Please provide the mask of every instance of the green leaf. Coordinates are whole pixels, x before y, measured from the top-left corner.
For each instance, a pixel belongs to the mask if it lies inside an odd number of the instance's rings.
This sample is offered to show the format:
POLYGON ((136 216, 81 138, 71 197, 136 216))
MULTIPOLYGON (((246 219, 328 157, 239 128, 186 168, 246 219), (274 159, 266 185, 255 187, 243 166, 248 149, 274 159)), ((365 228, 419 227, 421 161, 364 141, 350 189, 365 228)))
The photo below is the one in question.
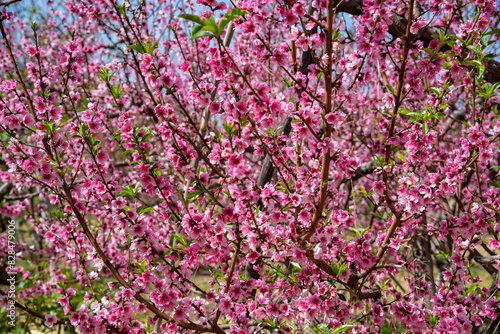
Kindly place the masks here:
POLYGON ((283 85, 286 87, 290 87, 292 86, 291 82, 288 78, 284 77, 283 76, 282 81, 283 85))
POLYGON ((118 9, 119 13, 125 16, 126 12, 126 6, 125 4, 119 5, 115 4, 116 8, 118 9))
POLYGON ((467 47, 466 45, 467 49, 471 50, 477 53, 480 51, 477 49, 478 48, 472 45, 467 45, 467 47))
MULTIPOLYGON (((147 52, 150 54, 152 54, 154 50, 156 50, 157 49, 159 44, 158 42, 154 42, 150 47, 148 42, 148 47, 147 52)), ((148 41, 149 43, 149 40, 148 41)))
POLYGON ((437 58, 445 58, 455 56, 455 53, 449 52, 450 53, 446 53, 438 55, 437 58))
POLYGON ((492 210, 496 212, 498 211, 491 205, 489 204, 483 204, 483 206, 492 210))
POLYGON ((237 18, 243 15, 248 13, 248 11, 236 8, 232 8, 234 9, 231 9, 227 12, 224 15, 221 19, 218 26, 218 33, 222 33, 223 30, 232 20, 237 18))
POLYGON ((369 196, 368 195, 367 191, 362 187, 358 185, 358 189, 353 192, 352 191, 351 197, 354 197, 355 195, 365 197, 369 196), (358 194, 360 195, 357 195, 358 194))
POLYGON ((249 122, 248 115, 244 117, 243 120, 240 121, 240 129, 244 127, 248 124, 249 124, 249 122))
POLYGON ((178 16, 180 17, 189 20, 198 24, 192 28, 191 35, 191 39, 195 39, 203 37, 212 37, 220 35, 214 17, 212 16, 203 20, 199 17, 195 15, 189 14, 182 14, 178 16))
POLYGON ((180 14, 179 17, 186 19, 193 22, 197 23, 201 25, 203 25, 203 22, 201 18, 197 16, 192 14, 188 14, 184 13, 185 14, 180 14))
POLYGON ((154 211, 154 208, 145 206, 141 206, 136 210, 137 214, 140 214, 149 212, 154 211))
POLYGON ((120 83, 119 83, 115 85, 110 85, 110 91, 112 95, 115 99, 119 99, 122 95, 123 91, 123 89, 120 89, 120 83))
POLYGON ((336 28, 335 30, 334 28, 333 36, 332 38, 334 41, 340 38, 341 37, 341 33, 340 29, 336 28))
POLYGON ((488 184, 497 188, 500 188, 500 186, 498 182, 494 180, 490 180, 488 183, 488 184))
POLYGON ((491 86, 490 90, 489 88, 490 94, 494 93, 495 90, 499 88, 497 87, 500 87, 500 82, 498 82, 491 86))
POLYGON ((338 275, 342 275, 347 269, 347 265, 343 264, 341 264, 338 269, 338 275))
POLYGON ((293 269, 295 269, 297 271, 301 271, 302 267, 297 262, 291 261, 290 262, 291 266, 292 264, 293 269))
POLYGON ((116 139, 121 138, 121 131, 120 129, 114 132, 112 137, 111 140, 115 140, 116 139))
POLYGON ((232 132, 233 134, 234 128, 234 127, 229 124, 230 123, 224 122, 223 125, 224 128, 229 137, 231 137, 232 132))
POLYGON ((272 128, 267 129, 263 130, 270 136, 273 136, 276 130, 272 128))
MULTIPOLYGON (((211 15, 211 16, 207 18, 202 21, 204 26, 208 28, 207 29, 211 28, 215 29, 213 31, 216 35, 217 33, 217 25, 215 21, 215 19, 213 15, 211 15)), ((210 31, 212 31, 211 29, 210 31)))
MULTIPOLYGON (((218 34, 217 27, 215 27, 209 24, 204 24, 206 25, 203 25, 202 31, 208 31, 212 33, 217 36, 218 34)), ((200 35, 199 33, 198 35, 200 35)))
POLYGON ((179 233, 173 233, 171 237, 172 239, 172 236, 174 240, 178 240, 183 246, 187 246, 187 243, 184 237, 185 236, 183 236, 179 233))
POLYGON ((210 190, 216 189, 222 186, 220 183, 216 183, 211 185, 207 188, 210 190))
POLYGON ((337 327, 330 332, 330 334, 337 334, 345 331, 356 327, 356 325, 349 324, 345 324, 337 327))
POLYGON ((138 192, 139 188, 140 187, 142 183, 139 181, 134 188, 134 194, 138 192))
POLYGON ((155 42, 150 45, 150 41, 148 37, 148 40, 145 42, 140 41, 136 41, 133 45, 128 45, 127 47, 136 51, 142 54, 146 53, 151 54, 158 48, 158 42, 155 42))
POLYGON ((135 149, 130 149, 125 151, 119 156, 123 157, 124 156, 128 156, 132 154, 132 153, 136 151, 135 149))
POLYGON ((318 80, 322 77, 323 73, 319 67, 317 68, 318 72, 316 76, 318 80))
POLYGON ((51 135, 54 131, 54 125, 55 121, 53 120, 48 121, 43 123, 42 124, 46 130, 49 135, 51 135))
POLYGON ((143 273, 145 271, 146 259, 143 259, 140 264, 140 267, 143 273))
POLYGON ((421 50, 429 54, 429 55, 432 59, 435 55, 434 49, 433 51, 431 48, 424 48, 421 50))
POLYGON ((133 192, 132 192, 129 190, 122 190, 124 191, 120 191, 116 194, 119 196, 126 195, 133 196, 133 192))
POLYGON ((483 65, 481 65, 480 67, 479 65, 478 75, 478 79, 481 79, 483 76, 486 69, 487 68, 483 65))
POLYGON ((104 67, 102 68, 101 68, 97 71, 97 75, 104 81, 106 81, 108 77, 108 69, 104 67))
POLYGON ((500 33, 500 29, 494 29, 490 31, 489 31, 484 34, 484 36, 486 36, 494 34, 498 34, 500 33))
POLYGON ((197 36, 192 36, 191 39, 196 39, 206 37, 213 37, 215 36, 211 33, 207 32, 201 32, 196 35, 197 36))
POLYGON ((439 97, 441 96, 441 91, 438 89, 440 88, 434 87, 429 88, 439 97))
POLYGON ((128 45, 127 47, 136 51, 140 53, 141 54, 143 54, 147 52, 143 49, 142 45, 128 45))
POLYGON ((483 62, 484 61, 486 61, 494 58, 498 55, 491 53, 486 54, 484 57, 482 57, 483 62))
POLYGON ((479 282, 476 282, 472 284, 467 288, 467 294, 471 294, 470 293, 475 290, 478 283, 479 282))
POLYGON ((337 276, 338 274, 338 268, 337 264, 333 262, 331 265, 332 270, 337 276))
POLYGON ((114 73, 112 71, 111 74, 107 68, 102 68, 98 70, 98 75, 104 82, 109 83, 109 82, 112 78, 114 75, 114 73))
POLYGON ((203 190, 196 190, 194 191, 193 191, 188 194, 186 199, 189 201, 195 200, 197 198, 203 193, 203 190))
POLYGON ((437 313, 435 314, 431 314, 426 311, 425 310, 425 314, 429 321, 427 322, 433 327, 438 324, 439 319, 439 315, 437 313))
POLYGON ((191 38, 193 38, 202 31, 203 31, 203 25, 194 25, 191 32, 191 38))
POLYGON ((426 134, 428 133, 428 126, 427 122, 423 122, 423 133, 426 134))

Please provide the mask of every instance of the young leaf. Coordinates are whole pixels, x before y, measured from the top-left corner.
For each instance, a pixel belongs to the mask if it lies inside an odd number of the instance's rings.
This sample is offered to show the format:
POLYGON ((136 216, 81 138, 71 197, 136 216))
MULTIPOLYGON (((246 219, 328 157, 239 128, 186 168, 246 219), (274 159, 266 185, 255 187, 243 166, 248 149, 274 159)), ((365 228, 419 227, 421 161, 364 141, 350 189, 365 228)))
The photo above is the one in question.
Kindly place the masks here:
POLYGON ((202 30, 203 32, 203 25, 197 25, 193 26, 191 33, 191 38, 194 39, 196 35, 197 36, 202 30))
POLYGON ((236 8, 232 8, 234 9, 231 9, 227 12, 225 14, 221 19, 218 26, 218 32, 221 34, 223 30, 232 20, 237 18, 247 13, 248 13, 248 11, 236 8))
POLYGON ((199 17, 195 15, 191 14, 183 13, 185 14, 180 14, 179 17, 186 19, 193 22, 198 23, 198 24, 203 25, 203 20, 199 17))
POLYGON ((345 331, 356 327, 356 325, 350 324, 346 324, 337 327, 330 332, 330 334, 337 334, 345 331))
POLYGON ((186 199, 189 201, 190 201, 194 200, 200 196, 203 192, 202 190, 196 190, 192 192, 191 192, 188 194, 186 199))
POLYGON ((495 34, 500 34, 500 29, 494 29, 490 31, 489 31, 484 34, 484 36, 495 34))
POLYGON ((136 210, 137 214, 148 213, 146 212, 154 211, 154 208, 145 206, 141 206, 136 210))
POLYGON ((212 14, 211 16, 207 18, 202 21, 204 26, 207 28, 205 29, 212 31, 211 28, 215 29, 213 31, 216 35, 217 33, 217 27, 214 16, 212 14))
POLYGON ((204 26, 195 34, 191 36, 191 39, 195 39, 205 37, 211 37, 215 36, 211 33, 205 31, 206 26, 204 26))
POLYGON ((283 85, 286 87, 290 87, 292 86, 291 82, 288 78, 284 77, 283 76, 282 81, 283 85))
POLYGON ((216 189, 222 186, 220 183, 216 183, 211 185, 207 188, 210 190, 216 189))
POLYGON ((137 45, 128 45, 127 47, 136 51, 141 54, 147 53, 146 52, 141 44, 137 43, 135 44, 137 45))

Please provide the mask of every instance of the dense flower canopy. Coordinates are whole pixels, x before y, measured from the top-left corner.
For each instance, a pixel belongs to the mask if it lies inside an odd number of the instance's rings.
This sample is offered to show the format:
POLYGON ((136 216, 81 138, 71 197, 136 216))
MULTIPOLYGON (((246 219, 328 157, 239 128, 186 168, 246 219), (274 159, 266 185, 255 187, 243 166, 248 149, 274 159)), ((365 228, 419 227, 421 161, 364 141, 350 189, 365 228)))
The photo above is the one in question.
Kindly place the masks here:
POLYGON ((500 240, 500 121, 499 100, 500 64, 496 62, 498 14, 494 0, 460 1, 331 0, 187 1, 48 1, 39 11, 32 11, 26 1, 1 1, 0 94, 0 267, 16 277, 15 292, 2 275, 0 331, 9 330, 8 303, 17 303, 17 326, 85 333, 341 333, 491 333, 499 324, 500 294, 497 290, 500 240))

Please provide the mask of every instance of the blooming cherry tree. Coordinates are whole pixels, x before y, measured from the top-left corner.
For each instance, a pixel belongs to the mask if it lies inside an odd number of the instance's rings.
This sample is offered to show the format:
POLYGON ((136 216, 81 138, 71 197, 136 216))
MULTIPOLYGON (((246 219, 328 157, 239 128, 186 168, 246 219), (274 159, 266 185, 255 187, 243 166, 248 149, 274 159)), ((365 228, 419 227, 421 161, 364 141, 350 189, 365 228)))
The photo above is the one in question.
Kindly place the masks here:
POLYGON ((1 1, 0 93, 0 255, 2 268, 17 279, 14 290, 1 274, 1 330, 9 330, 9 306, 16 305, 18 327, 85 333, 493 333, 499 326, 500 302, 498 289, 500 214, 500 118, 499 101, 500 63, 496 62, 498 14, 494 0, 464 1, 323 0, 233 1, 49 1, 41 11, 30 13, 26 1, 1 1), (12 219, 17 225, 14 242, 6 227, 12 219), (15 247, 15 264, 9 249, 15 247))

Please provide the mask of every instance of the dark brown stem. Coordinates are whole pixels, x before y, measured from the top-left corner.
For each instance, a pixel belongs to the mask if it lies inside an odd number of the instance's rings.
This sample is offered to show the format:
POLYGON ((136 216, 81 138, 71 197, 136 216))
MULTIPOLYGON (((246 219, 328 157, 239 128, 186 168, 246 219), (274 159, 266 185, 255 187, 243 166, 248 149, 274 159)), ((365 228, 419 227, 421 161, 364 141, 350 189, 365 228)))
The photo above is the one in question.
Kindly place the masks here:
MULTIPOLYGON (((334 4, 332 0, 327 0, 327 18, 326 41, 327 63, 327 67, 325 73, 325 116, 332 112, 332 45, 334 4)), ((323 155, 322 162, 321 177, 320 192, 317 206, 309 228, 306 234, 302 236, 302 240, 306 241, 314 234, 322 216, 326 201, 327 193, 330 162, 330 150, 328 149, 323 155)), ((324 120, 325 128, 323 139, 329 138, 331 135, 331 125, 324 120)))
MULTIPOLYGON (((388 175, 385 167, 388 167, 390 163, 391 151, 391 144, 386 144, 385 149, 385 153, 383 175, 383 180, 386 187, 385 192, 385 200, 388 206, 394 214, 394 220, 389 228, 382 244, 377 253, 377 259, 374 265, 360 276, 365 276, 371 272, 378 264, 386 251, 390 240, 401 223, 402 213, 397 211, 392 201, 389 196, 388 187, 388 175)), ((408 7, 408 18, 406 30, 405 45, 403 53, 403 58, 399 74, 399 78, 394 107, 392 114, 392 117, 387 138, 388 141, 393 135, 398 112, 401 101, 402 92, 404 84, 404 77, 411 41, 411 32, 410 30, 412 21, 414 5, 414 0, 410 0, 410 3, 408 7)))

